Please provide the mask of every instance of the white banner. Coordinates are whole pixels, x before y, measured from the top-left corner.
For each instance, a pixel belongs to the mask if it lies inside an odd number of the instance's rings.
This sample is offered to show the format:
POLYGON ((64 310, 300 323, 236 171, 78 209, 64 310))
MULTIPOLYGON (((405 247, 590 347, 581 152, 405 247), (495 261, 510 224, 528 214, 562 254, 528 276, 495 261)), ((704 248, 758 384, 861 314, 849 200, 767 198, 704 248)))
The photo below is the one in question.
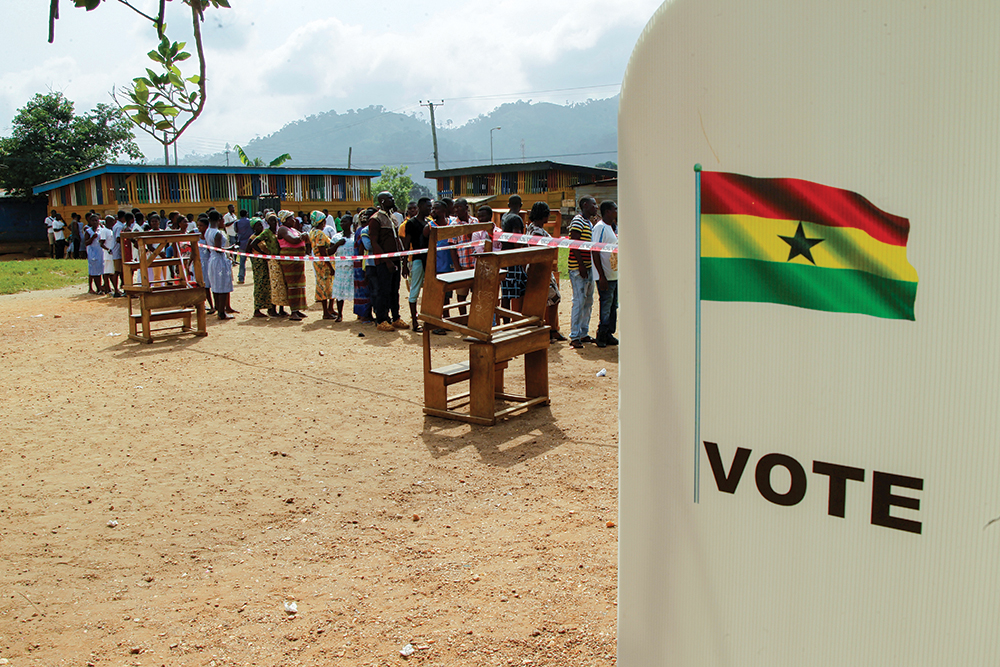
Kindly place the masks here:
POLYGON ((622 667, 741 665, 990 665, 1000 657, 1000 448, 996 437, 1000 397, 1000 220, 1000 56, 1000 3, 982 0, 912 2, 908 0, 677 0, 660 8, 637 46, 625 76, 619 120, 622 308, 619 663, 622 667))

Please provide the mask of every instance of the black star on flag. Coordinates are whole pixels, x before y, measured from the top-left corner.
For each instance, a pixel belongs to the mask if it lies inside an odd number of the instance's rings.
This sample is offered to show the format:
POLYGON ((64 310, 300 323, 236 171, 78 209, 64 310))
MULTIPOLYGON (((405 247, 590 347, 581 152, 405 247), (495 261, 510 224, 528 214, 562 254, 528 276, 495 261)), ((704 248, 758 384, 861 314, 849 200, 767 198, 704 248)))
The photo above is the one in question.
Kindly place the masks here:
POLYGON ((794 237, 778 236, 790 246, 789 256, 786 261, 790 261, 800 255, 815 265, 811 252, 812 247, 822 242, 824 239, 817 238, 811 239, 806 237, 803 228, 802 222, 800 220, 794 237))

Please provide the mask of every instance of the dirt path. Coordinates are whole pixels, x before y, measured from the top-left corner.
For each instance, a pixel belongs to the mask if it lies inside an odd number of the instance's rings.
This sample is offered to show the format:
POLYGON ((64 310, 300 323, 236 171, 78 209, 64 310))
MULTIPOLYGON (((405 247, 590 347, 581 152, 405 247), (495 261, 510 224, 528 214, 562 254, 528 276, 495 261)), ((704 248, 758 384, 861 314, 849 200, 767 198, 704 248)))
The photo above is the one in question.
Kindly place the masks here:
MULTIPOLYGON (((125 301, 83 295, 81 287, 0 297, 2 385, 0 456, 0 657, 18 665, 387 665, 404 662, 399 650, 411 644, 410 662, 432 665, 610 665, 615 663, 617 528, 617 349, 551 347, 551 405, 486 429, 422 416, 421 347, 416 333, 385 334, 353 321, 337 324, 321 321, 315 308, 305 323, 249 319, 252 288, 249 282, 234 293, 237 322, 210 321, 208 338, 183 337, 144 346, 126 339, 126 333, 125 301)), ((451 335, 442 358, 462 356, 463 344, 451 335)), ((568 297, 561 310, 565 327, 569 319, 568 297)))

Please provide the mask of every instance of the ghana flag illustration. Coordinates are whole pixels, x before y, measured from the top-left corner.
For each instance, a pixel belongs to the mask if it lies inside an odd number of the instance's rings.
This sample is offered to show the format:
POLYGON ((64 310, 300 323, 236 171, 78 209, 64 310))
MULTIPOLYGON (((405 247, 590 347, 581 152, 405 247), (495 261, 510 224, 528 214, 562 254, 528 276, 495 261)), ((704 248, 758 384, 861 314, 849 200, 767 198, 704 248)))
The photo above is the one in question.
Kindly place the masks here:
POLYGON ((858 313, 884 318, 913 320, 918 275, 905 256, 910 221, 881 210, 857 193, 802 180, 786 178, 771 179, 716 172, 702 172, 700 190, 701 258, 701 300, 715 301, 768 302, 830 312, 858 313))

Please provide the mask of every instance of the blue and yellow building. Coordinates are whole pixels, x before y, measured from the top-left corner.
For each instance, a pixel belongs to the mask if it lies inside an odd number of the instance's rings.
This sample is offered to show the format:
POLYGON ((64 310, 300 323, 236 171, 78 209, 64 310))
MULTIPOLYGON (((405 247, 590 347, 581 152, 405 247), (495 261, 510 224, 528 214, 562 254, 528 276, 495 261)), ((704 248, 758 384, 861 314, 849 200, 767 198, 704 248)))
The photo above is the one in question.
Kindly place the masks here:
POLYGON ((92 210, 100 214, 114 214, 119 210, 137 208, 145 212, 159 210, 198 213, 213 207, 224 211, 229 204, 253 212, 266 208, 300 210, 328 209, 332 212, 345 212, 372 205, 371 180, 381 175, 379 170, 320 168, 108 164, 72 174, 34 187, 34 194, 48 196, 48 210, 57 210, 67 221, 74 212, 82 215, 92 210))

